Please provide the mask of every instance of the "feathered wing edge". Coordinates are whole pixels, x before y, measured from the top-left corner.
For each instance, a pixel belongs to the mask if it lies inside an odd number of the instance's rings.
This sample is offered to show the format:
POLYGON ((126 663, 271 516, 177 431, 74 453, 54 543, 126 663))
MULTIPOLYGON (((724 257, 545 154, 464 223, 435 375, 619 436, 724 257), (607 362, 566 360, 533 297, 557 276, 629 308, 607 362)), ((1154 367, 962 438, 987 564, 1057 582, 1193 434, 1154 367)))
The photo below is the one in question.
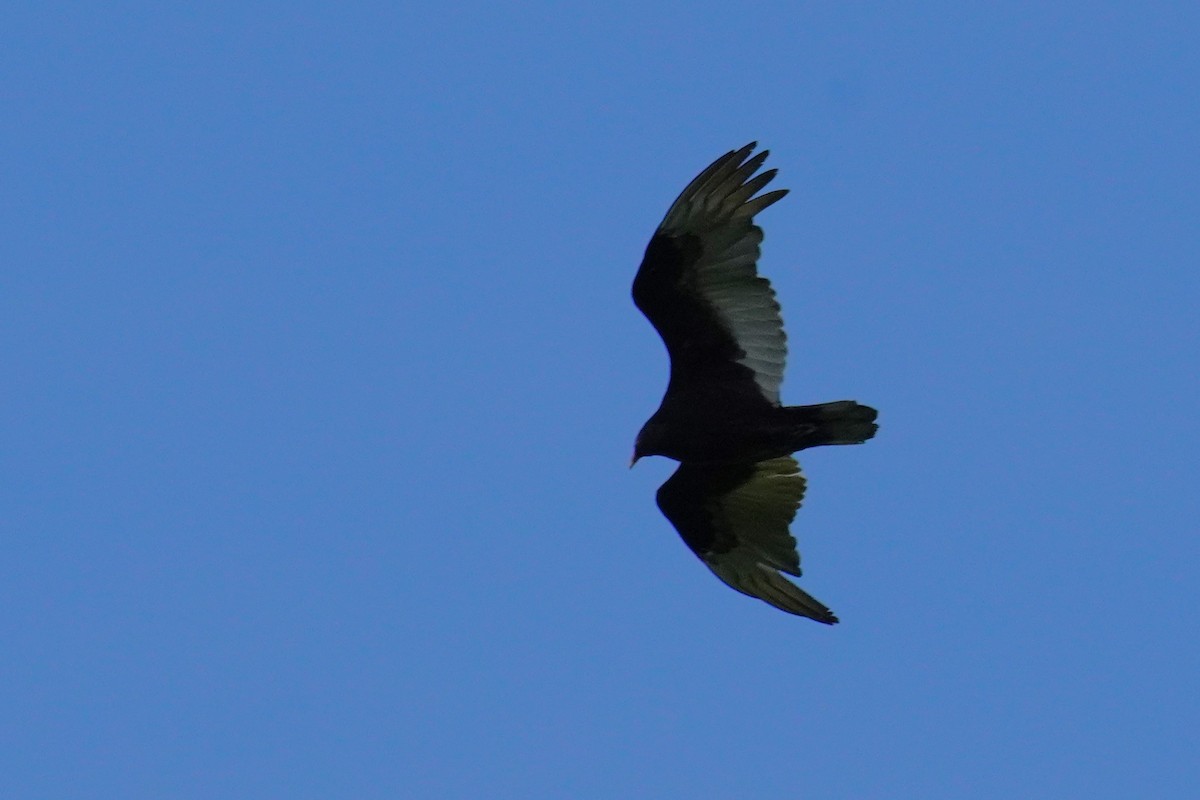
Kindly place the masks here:
POLYGON ((766 564, 735 558, 718 563, 705 558, 705 563, 715 575, 730 587, 748 596, 756 598, 788 613, 813 619, 824 624, 836 624, 839 620, 829 608, 766 564))
POLYGON ((659 230, 669 233, 695 232, 689 225, 699 219, 708 220, 710 225, 723 224, 733 219, 749 221, 758 213, 787 194, 787 190, 775 190, 750 200, 775 177, 777 170, 771 169, 747 181, 764 163, 769 154, 768 149, 746 160, 758 143, 752 142, 738 150, 729 152, 717 159, 691 181, 675 200, 659 226, 659 230))

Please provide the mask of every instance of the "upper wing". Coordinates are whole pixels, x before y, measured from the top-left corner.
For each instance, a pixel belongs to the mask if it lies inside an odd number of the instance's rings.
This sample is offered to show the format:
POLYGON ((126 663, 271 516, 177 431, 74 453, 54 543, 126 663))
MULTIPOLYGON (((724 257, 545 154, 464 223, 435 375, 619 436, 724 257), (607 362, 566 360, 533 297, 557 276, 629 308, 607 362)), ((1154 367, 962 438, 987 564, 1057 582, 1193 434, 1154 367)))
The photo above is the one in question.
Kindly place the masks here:
POLYGON ((768 281, 755 273, 763 234, 752 217, 788 193, 781 189, 754 196, 776 176, 773 169, 754 176, 769 154, 765 150, 747 161, 755 142, 716 160, 688 185, 672 205, 651 240, 633 285, 633 300, 663 337, 671 359, 671 378, 674 386, 698 380, 752 381, 752 385, 772 404, 777 404, 787 352, 779 305, 768 281))
POLYGON ((782 576, 781 572, 800 577, 800 559, 789 526, 802 500, 806 484, 794 457, 782 457, 753 464, 731 465, 682 464, 657 493, 657 503, 685 542, 722 581, 740 592, 758 598, 782 610, 831 625, 839 620, 828 608, 782 576))

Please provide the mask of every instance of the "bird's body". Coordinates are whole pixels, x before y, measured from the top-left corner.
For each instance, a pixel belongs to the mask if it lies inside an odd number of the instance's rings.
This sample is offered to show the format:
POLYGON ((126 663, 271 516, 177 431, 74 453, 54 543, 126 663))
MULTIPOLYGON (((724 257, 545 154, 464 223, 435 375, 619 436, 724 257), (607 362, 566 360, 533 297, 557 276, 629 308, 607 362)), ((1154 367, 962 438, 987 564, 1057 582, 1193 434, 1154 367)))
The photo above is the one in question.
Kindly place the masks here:
POLYGON ((876 411, 850 400, 807 406, 782 406, 778 395, 787 352, 779 306, 769 283, 755 270, 763 231, 753 222, 754 215, 787 194, 782 189, 755 196, 775 175, 774 169, 755 176, 768 152, 749 158, 753 144, 719 158, 688 185, 673 205, 651 239, 633 285, 633 299, 661 335, 671 360, 669 385, 659 408, 638 433, 633 458, 657 454, 681 461, 681 466, 658 493, 659 506, 687 543, 725 583, 785 610, 829 623, 837 621, 829 610, 778 574, 780 570, 799 576, 799 557, 787 528, 802 498, 805 484, 791 453, 818 445, 860 443, 874 436, 876 411))
POLYGON ((696 392, 678 393, 666 399, 642 430, 637 456, 662 455, 687 464, 734 464, 760 461, 791 454, 810 447, 834 444, 858 444, 874 434, 874 410, 849 400, 808 406, 779 406, 728 401, 717 392, 696 392))

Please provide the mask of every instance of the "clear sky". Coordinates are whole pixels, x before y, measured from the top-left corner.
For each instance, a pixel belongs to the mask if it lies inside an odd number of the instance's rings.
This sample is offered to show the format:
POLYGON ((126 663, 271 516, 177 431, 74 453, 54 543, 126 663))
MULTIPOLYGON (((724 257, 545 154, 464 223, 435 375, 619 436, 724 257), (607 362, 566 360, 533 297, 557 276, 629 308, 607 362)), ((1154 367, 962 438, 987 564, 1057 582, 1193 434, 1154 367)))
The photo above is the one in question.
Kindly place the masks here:
POLYGON ((1200 781, 1197 398, 1200 220, 1200 12, 1195 3, 632 3, 53 3, 9 2, 0 14, 0 788, 3 798, 1088 798, 1193 798, 1200 781), (762 143, 790 196, 764 213, 764 270, 781 298, 791 349, 785 402, 857 399, 880 409, 881 433, 868 445, 803 452, 810 493, 794 527, 807 566, 802 585, 840 614, 835 628, 789 616, 723 587, 683 545, 653 502, 673 464, 655 457, 626 470, 634 434, 659 403, 668 368, 663 347, 628 295, 647 238, 680 188, 713 158, 753 139, 762 143))

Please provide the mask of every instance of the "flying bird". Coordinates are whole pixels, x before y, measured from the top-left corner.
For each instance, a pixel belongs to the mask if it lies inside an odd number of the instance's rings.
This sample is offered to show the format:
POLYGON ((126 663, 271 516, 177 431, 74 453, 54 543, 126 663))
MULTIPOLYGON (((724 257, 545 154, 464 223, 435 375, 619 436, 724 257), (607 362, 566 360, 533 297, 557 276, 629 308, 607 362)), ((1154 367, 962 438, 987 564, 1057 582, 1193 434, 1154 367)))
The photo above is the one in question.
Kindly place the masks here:
POLYGON ((776 175, 774 168, 756 175, 768 156, 768 150, 751 157, 756 142, 721 156, 691 181, 671 206, 649 243, 633 284, 633 300, 661 336, 670 357, 669 383, 659 408, 637 435, 631 465, 644 456, 661 455, 681 462, 678 468, 657 493, 658 506, 689 547, 726 585, 790 613, 833 625, 838 619, 828 608, 781 575, 801 576, 800 559, 789 528, 806 490, 806 482, 792 453, 814 446, 863 443, 876 434, 876 409, 848 400, 803 406, 782 406, 779 395, 786 358, 786 338, 774 290, 756 270, 763 234, 753 217, 786 195, 787 189, 760 193, 776 175))

